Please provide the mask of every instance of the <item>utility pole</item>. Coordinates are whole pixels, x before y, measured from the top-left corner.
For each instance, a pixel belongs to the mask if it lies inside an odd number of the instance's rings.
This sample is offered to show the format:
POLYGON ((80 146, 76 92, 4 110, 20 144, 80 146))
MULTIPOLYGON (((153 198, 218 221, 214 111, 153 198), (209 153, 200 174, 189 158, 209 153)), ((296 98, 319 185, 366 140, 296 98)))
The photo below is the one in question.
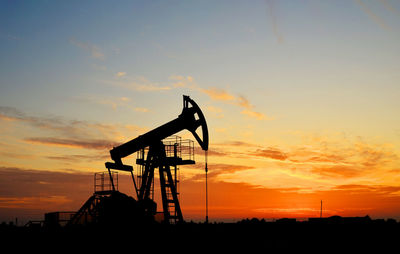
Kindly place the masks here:
POLYGON ((321 200, 320 213, 320 218, 322 218, 322 200, 321 200))

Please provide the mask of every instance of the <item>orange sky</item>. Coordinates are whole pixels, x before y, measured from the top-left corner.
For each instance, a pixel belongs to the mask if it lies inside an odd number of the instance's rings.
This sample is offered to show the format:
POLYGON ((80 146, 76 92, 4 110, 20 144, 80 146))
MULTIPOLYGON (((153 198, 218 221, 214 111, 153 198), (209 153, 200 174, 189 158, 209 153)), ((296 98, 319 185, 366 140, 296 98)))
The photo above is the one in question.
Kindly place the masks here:
MULTIPOLYGON (((317 136, 298 132, 289 134, 292 145, 272 146, 233 140, 219 143, 211 143, 209 154, 209 211, 210 219, 227 221, 253 217, 270 219, 286 217, 305 218, 319 216, 321 199, 323 202, 323 215, 390 217, 398 218, 400 186, 396 185, 398 178, 398 156, 391 144, 368 143, 360 137, 349 137, 339 133, 317 136)), ((0 150, 3 165, 0 169, 2 175, 0 207, 3 217, 9 219, 17 215, 23 218, 25 213, 36 218, 41 217, 44 212, 68 210, 76 211, 93 192, 93 173, 102 171, 103 163, 108 160, 108 148, 119 142, 114 138, 94 139, 90 138, 99 133, 109 133, 110 137, 119 137, 127 141, 123 133, 135 131, 139 134, 145 132, 146 128, 134 128, 130 126, 108 126, 94 123, 70 121, 65 119, 50 118, 29 116, 23 113, 4 108, 1 117, 3 133, 2 145, 0 150), (30 131, 45 132, 67 133, 65 138, 25 138, 30 131), (79 139, 72 136, 79 135, 79 139)), ((198 146, 196 152, 197 165, 181 166, 181 205, 186 220, 202 220, 205 214, 205 195, 204 154, 198 146)), ((120 190, 134 197, 133 186, 128 175, 120 174, 120 190)), ((123 160, 128 164, 134 162, 135 154, 123 160)), ((160 198, 156 195, 159 209, 161 208, 160 198)), ((182 131, 183 137, 191 137, 188 133, 182 131)))

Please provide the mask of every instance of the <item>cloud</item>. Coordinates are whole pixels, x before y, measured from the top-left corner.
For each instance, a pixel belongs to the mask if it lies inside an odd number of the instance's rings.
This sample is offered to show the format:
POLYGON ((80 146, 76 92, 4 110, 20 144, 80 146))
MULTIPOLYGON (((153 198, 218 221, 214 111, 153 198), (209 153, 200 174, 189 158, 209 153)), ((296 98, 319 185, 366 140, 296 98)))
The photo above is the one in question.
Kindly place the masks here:
POLYGON ((233 101, 235 100, 235 96, 234 96, 223 89, 218 88, 214 87, 213 87, 206 89, 200 88, 200 91, 207 95, 212 99, 219 101, 233 101))
MULTIPOLYGON (((118 144, 130 139, 136 135, 149 131, 149 129, 141 126, 125 124, 105 124, 78 120, 74 120, 57 117, 52 117, 30 116, 25 114, 14 108, 4 107, 0 107, 0 114, 12 119, 11 123, 27 133, 42 133, 34 136, 23 137, 24 134, 19 136, 9 137, 17 142, 21 140, 26 143, 49 145, 100 150, 101 149, 109 149, 118 144)), ((14 148, 15 153, 21 154, 21 148, 14 148)), ((3 121, 0 116, 0 123, 3 121)))
POLYGON ((99 155, 97 154, 93 155, 83 154, 63 155, 58 155, 54 156, 54 155, 45 157, 48 159, 73 163, 78 162, 85 161, 90 162, 94 162, 96 161, 109 159, 109 154, 107 153, 102 154, 104 155, 99 155))
MULTIPOLYGON (((255 156, 255 154, 259 155, 258 149, 262 148, 262 146, 255 144, 241 141, 237 141, 233 140, 234 141, 230 141, 221 143, 217 143, 210 145, 210 149, 208 151, 208 155, 211 156, 230 158, 241 159, 250 159, 255 156)), ((204 151, 199 148, 195 148, 195 155, 204 155, 204 151)), ((221 131, 226 131, 225 129, 221 131)))
POLYGON ((126 72, 117 72, 116 75, 117 79, 118 78, 125 76, 126 76, 126 72))
POLYGON ((352 184, 345 184, 343 185, 339 185, 332 189, 332 191, 340 191, 354 194, 371 194, 383 197, 392 199, 394 197, 400 197, 400 186, 384 185, 374 185, 352 184))
POLYGON ((252 118, 254 118, 258 120, 262 120, 266 119, 266 116, 262 113, 257 112, 250 110, 244 110, 240 112, 242 113, 240 114, 246 115, 252 118))
POLYGON ((105 55, 104 54, 99 47, 93 44, 88 43, 79 41, 74 38, 71 38, 69 41, 71 44, 84 50, 88 52, 90 52, 92 58, 100 60, 104 60, 105 59, 105 55))
POLYGON ((221 146, 225 146, 242 147, 261 147, 260 145, 247 142, 235 140, 231 141, 230 141, 222 143, 218 143, 215 145, 221 146))
POLYGON ((169 86, 161 86, 154 84, 145 84, 131 83, 132 88, 137 91, 151 92, 154 91, 167 91, 173 89, 169 86))
POLYGON ((335 165, 333 166, 317 166, 313 167, 311 172, 314 174, 319 175, 326 177, 339 178, 352 178, 360 176, 363 174, 363 171, 353 165, 349 166, 343 165, 335 165))
POLYGON ((46 129, 62 131, 69 132, 69 133, 74 132, 75 126, 80 124, 83 122, 77 121, 72 121, 68 123, 64 122, 64 121, 57 117, 39 117, 29 116, 15 108, 7 107, 0 106, 0 119, 10 121, 18 121, 23 122, 42 129, 46 129))
POLYGON ((147 92, 156 92, 172 90, 175 87, 168 85, 161 85, 155 82, 152 82, 147 79, 143 77, 138 77, 136 78, 130 78, 130 80, 122 81, 118 80, 102 80, 101 82, 126 89, 134 91, 147 92))
MULTIPOLYGON (((168 78, 170 82, 166 84, 162 85, 158 83, 150 81, 144 77, 137 77, 132 79, 128 81, 112 80, 103 80, 102 82, 110 84, 114 86, 122 87, 126 89, 143 92, 156 92, 169 91, 174 89, 185 88, 195 91, 199 92, 206 95, 213 100, 238 106, 242 108, 241 114, 259 120, 271 119, 266 117, 263 113, 255 111, 253 106, 246 97, 242 96, 243 95, 236 96, 224 89, 213 87, 203 88, 197 85, 197 84, 192 76, 172 75, 168 78)), ((210 106, 210 112, 217 107, 210 106)), ((222 114, 218 114, 217 117, 222 119, 223 115, 222 114)))
POLYGON ((88 137, 97 136, 106 136, 106 137, 119 135, 118 127, 124 127, 122 126, 112 125, 108 124, 96 123, 86 122, 88 121, 66 119, 56 116, 31 116, 24 113, 15 108, 7 107, 0 106, 0 120, 7 119, 7 121, 10 121, 18 123, 24 123, 25 126, 29 126, 52 132, 59 136, 72 138, 76 139, 79 138, 83 138, 87 139, 88 137))
POLYGON ((95 149, 97 150, 110 149, 115 146, 118 145, 114 142, 109 140, 98 140, 78 139, 80 140, 72 139, 61 138, 47 137, 30 137, 32 138, 28 138, 24 139, 25 141, 30 143, 37 144, 57 146, 67 147, 74 148, 95 149))
POLYGON ((288 155, 278 149, 270 148, 266 148, 262 149, 258 149, 253 153, 251 155, 265 158, 269 158, 277 160, 284 160, 288 159, 288 155))
POLYGON ((134 111, 139 112, 145 113, 150 111, 148 110, 150 109, 141 107, 136 107, 135 106, 134 111))
POLYGON ((44 192, 44 189, 51 190, 52 195, 57 196, 62 196, 68 193, 63 185, 68 185, 75 184, 76 189, 82 187, 82 183, 86 184, 88 192, 92 190, 93 174, 91 173, 85 173, 73 171, 69 172, 53 171, 47 171, 35 169, 30 169, 18 167, 6 167, 0 166, 0 192, 2 197, 13 197, 40 196, 40 194, 44 192))
POLYGON ((0 221, 4 221, 5 219, 18 217, 19 222, 23 223, 36 218, 41 220, 45 212, 60 211, 77 211, 93 192, 93 173, 62 172, 58 171, 54 172, 16 167, 6 167, 0 166, 0 221))
POLYGON ((258 120, 262 120, 266 119, 266 117, 263 113, 257 112, 253 110, 254 106, 248 101, 248 99, 243 96, 238 96, 236 100, 237 105, 245 109, 241 111, 241 114, 246 115, 252 118, 254 118, 258 120))
POLYGON ((390 30, 390 27, 378 16, 361 0, 354 0, 361 8, 364 12, 364 13, 368 15, 369 18, 377 24, 383 29, 386 30, 390 30))
POLYGON ((8 116, 0 113, 0 120, 5 121, 11 122, 19 120, 17 118, 8 116))
POLYGON ((248 99, 243 96, 238 96, 237 99, 237 104, 242 107, 248 109, 254 108, 253 107, 248 100, 248 99))
MULTIPOLYGON (((157 83, 150 81, 144 77, 138 77, 133 81, 124 82, 108 81, 102 81, 110 84, 117 86, 137 91, 147 92, 162 91, 166 91, 175 89, 180 88, 188 88, 192 90, 198 91, 206 95, 212 99, 216 101, 221 101, 230 104, 236 105, 244 109, 241 113, 250 117, 260 120, 266 119, 266 116, 262 113, 256 112, 253 110, 254 106, 250 103, 248 99, 242 95, 236 96, 227 91, 227 90, 215 87, 203 88, 197 85, 192 76, 175 75, 171 75, 168 79, 172 81, 172 83, 165 85, 161 85, 157 83)), ((210 112, 221 113, 218 107, 210 106, 208 108, 210 112)))
POLYGON ((400 12, 395 8, 386 0, 380 0, 380 1, 387 10, 395 14, 400 15, 400 12))
MULTIPOLYGON (((254 169, 255 167, 247 165, 232 164, 216 163, 208 163, 207 168, 208 166, 208 176, 211 180, 222 174, 226 174, 233 173, 239 171, 254 169)), ((203 163, 197 163, 193 165, 187 167, 204 170, 205 168, 205 164, 203 163)), ((204 173, 199 173, 201 174, 196 174, 191 178, 189 179, 194 180, 204 180, 204 173)))
POLYGON ((126 97, 115 97, 105 96, 107 97, 92 95, 84 95, 86 96, 76 97, 73 99, 76 100, 83 102, 87 102, 101 105, 110 106, 113 110, 117 110, 119 108, 127 108, 130 110, 137 112, 145 113, 151 111, 147 108, 141 107, 136 107, 132 106, 131 99, 132 98, 126 97))
POLYGON ((284 38, 281 33, 279 29, 276 14, 275 5, 275 1, 271 0, 266 0, 267 8, 267 12, 268 16, 270 19, 273 32, 279 44, 283 44, 284 42, 284 38))
MULTIPOLYGON (((212 156, 223 157, 230 155, 227 152, 222 150, 223 149, 218 149, 214 147, 213 148, 208 150, 207 152, 208 156, 212 156)), ((194 150, 195 154, 195 155, 199 156, 203 156, 205 154, 204 150, 201 149, 201 147, 195 146, 194 150)))
POLYGON ((357 182, 361 179, 373 182, 386 182, 397 174, 391 171, 398 165, 399 158, 395 152, 390 146, 363 142, 360 138, 353 140, 348 137, 344 140, 330 141, 326 138, 316 141, 311 142, 304 140, 304 147, 292 149, 286 153, 288 157, 286 161, 290 165, 294 171, 309 174, 320 179, 342 179, 357 182))
POLYGON ((116 97, 108 96, 88 95, 82 95, 84 96, 75 97, 72 99, 82 102, 86 102, 108 106, 110 106, 113 110, 117 110, 120 107, 128 107, 131 100, 129 97, 116 97))
POLYGON ((364 183, 369 182, 385 184, 394 184, 398 178, 399 158, 393 146, 386 144, 375 144, 366 142, 359 138, 352 139, 350 135, 346 135, 346 139, 334 140, 328 137, 313 138, 310 140, 302 139, 302 144, 284 148, 279 146, 268 147, 241 141, 232 141, 214 144, 210 147, 218 152, 217 156, 233 160, 237 163, 246 163, 257 168, 250 171, 238 171, 234 174, 229 173, 218 179, 228 181, 243 181, 251 184, 269 187, 276 187, 276 183, 289 187, 299 187, 303 191, 313 192, 317 190, 334 188, 337 184, 350 183, 364 183), (278 183, 270 179, 279 179, 278 183))
POLYGON ((65 196, 51 196, 43 197, 37 196, 39 197, 0 197, 0 208, 26 208, 28 207, 37 208, 37 205, 40 204, 47 207, 51 205, 59 207, 59 206, 63 205, 72 201, 65 196))
POLYGON ((381 166, 390 162, 395 161, 399 159, 397 155, 386 147, 384 146, 380 146, 369 144, 361 140, 359 140, 359 141, 355 143, 355 151, 354 151, 358 156, 360 160, 361 165, 365 167, 371 167, 373 168, 381 166))
POLYGON ((172 86, 172 87, 177 88, 188 87, 193 88, 196 86, 192 83, 194 82, 194 78, 191 76, 187 76, 175 75, 171 75, 168 79, 173 81, 172 86))
POLYGON ((241 95, 237 96, 233 95, 227 91, 226 90, 214 87, 211 87, 207 89, 199 88, 200 89, 198 90, 207 95, 212 99, 218 101, 220 101, 238 106, 242 108, 241 114, 245 115, 258 120, 263 120, 268 118, 262 113, 253 110, 254 106, 248 101, 248 99, 241 95))
POLYGON ((5 118, 5 119, 13 121, 14 120, 18 120, 24 118, 25 116, 23 113, 15 108, 11 107, 0 106, 0 116, 5 118))

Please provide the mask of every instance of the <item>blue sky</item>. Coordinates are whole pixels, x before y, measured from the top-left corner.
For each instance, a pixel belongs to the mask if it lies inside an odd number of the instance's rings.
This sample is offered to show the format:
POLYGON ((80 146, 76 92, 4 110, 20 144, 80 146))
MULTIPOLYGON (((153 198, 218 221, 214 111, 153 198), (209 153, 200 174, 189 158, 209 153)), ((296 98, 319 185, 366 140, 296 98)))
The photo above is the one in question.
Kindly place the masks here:
MULTIPOLYGON (((276 110, 275 98, 286 100, 296 100, 292 95, 306 93, 325 93, 352 90, 361 95, 369 96, 382 86, 381 78, 374 80, 375 76, 364 74, 373 70, 390 77, 384 85, 390 93, 398 91, 396 84, 397 61, 399 54, 399 20, 398 11, 390 11, 385 7, 388 3, 394 10, 398 10, 397 2, 384 1, 386 5, 376 1, 362 1, 378 18, 378 22, 364 11, 357 1, 337 1, 333 2, 313 1, 121 1, 114 2, 104 1, 41 1, 35 2, 13 1, 1 1, 1 31, 0 50, 2 58, 0 73, 3 104, 40 112, 45 111, 56 114, 61 110, 67 114, 69 110, 65 105, 73 97, 94 94, 116 96, 127 95, 126 91, 119 91, 103 85, 99 80, 111 80, 117 72, 126 72, 129 77, 143 77, 151 82, 165 84, 171 75, 190 75, 203 87, 219 87, 250 98, 270 115, 269 108, 276 110), (264 98, 275 102, 263 106, 264 98)), ((142 96, 128 94, 140 104, 145 103, 142 96)), ((310 99, 310 94, 305 94, 304 100, 310 99)), ((158 98, 150 104, 157 105, 158 98)), ((165 98, 170 101, 169 93, 165 98)), ((296 104, 302 104, 302 98, 296 104)))

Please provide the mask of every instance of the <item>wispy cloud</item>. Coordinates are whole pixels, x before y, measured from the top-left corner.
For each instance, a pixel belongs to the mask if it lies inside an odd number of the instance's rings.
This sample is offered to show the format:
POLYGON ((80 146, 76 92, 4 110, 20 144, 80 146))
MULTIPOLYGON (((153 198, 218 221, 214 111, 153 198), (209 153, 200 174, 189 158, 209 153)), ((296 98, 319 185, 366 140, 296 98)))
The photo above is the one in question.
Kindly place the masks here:
MULTIPOLYGON (((246 115, 252 118, 254 118, 258 120, 263 120, 267 119, 266 115, 262 113, 254 111, 254 107, 248 100, 248 99, 243 96, 239 96, 236 98, 236 102, 240 107, 244 108, 241 112, 241 114, 246 115)), ((271 120, 273 118, 268 118, 268 120, 271 120)))
POLYGON ((257 149, 252 155, 261 157, 274 159, 277 160, 286 160, 288 157, 288 155, 280 150, 279 149, 271 148, 265 148, 261 149, 257 149))
POLYGON ((283 44, 284 42, 284 38, 278 26, 277 16, 276 14, 275 5, 275 1, 273 0, 264 0, 266 1, 267 9, 267 14, 270 20, 272 28, 273 33, 275 36, 279 44, 283 44))
POLYGON ((58 117, 45 117, 29 116, 15 108, 9 107, 0 106, 0 119, 8 121, 17 121, 26 123, 34 127, 50 130, 58 131, 71 134, 75 133, 77 126, 84 123, 81 121, 71 121, 67 122, 58 117))
POLYGON ((380 0, 380 1, 387 10, 397 15, 400 15, 400 14, 399 10, 398 10, 391 5, 387 0, 380 0))
POLYGON ((217 143, 216 145, 224 147, 224 146, 239 147, 259 148, 262 147, 261 145, 247 142, 235 140, 230 141, 221 143, 217 143))
MULTIPOLYGON (((56 137, 59 139, 47 140, 50 143, 57 143, 60 145, 66 145, 88 147, 101 147, 100 143, 96 144, 100 136, 102 141, 109 144, 113 144, 117 140, 125 139, 124 133, 140 133, 145 131, 148 129, 143 127, 134 125, 111 124, 107 124, 77 120, 73 120, 55 116, 30 116, 14 108, 0 106, 0 121, 8 121, 16 125, 23 127, 32 127, 45 132, 48 137, 56 137), (84 143, 74 142, 79 140, 86 142, 86 146, 84 143)), ((38 143, 41 141, 45 144, 45 140, 33 139, 29 141, 38 143)), ((26 137, 29 139, 32 137, 26 137)))
POLYGON ((91 162, 100 161, 104 161, 108 159, 109 158, 109 154, 107 153, 103 153, 105 154, 97 154, 93 155, 89 154, 75 154, 69 155, 71 154, 65 155, 54 155, 48 156, 45 158, 52 160, 62 161, 66 162, 73 163, 84 161, 91 162))
POLYGON ((361 0, 354 0, 360 7, 364 12, 364 13, 368 15, 368 17, 382 28, 382 29, 386 30, 390 30, 390 27, 377 15, 361 0))
POLYGON ((126 76, 126 72, 117 72, 116 75, 117 79, 118 78, 125 76, 126 76))
POLYGON ((266 117, 263 113, 257 112, 250 110, 244 110, 240 112, 242 113, 240 114, 246 115, 252 118, 254 118, 258 120, 262 120, 266 119, 266 117))
POLYGON ((338 165, 328 166, 324 165, 326 166, 315 166, 313 167, 311 172, 316 175, 319 175, 324 177, 335 178, 351 178, 361 176, 363 173, 363 171, 355 165, 338 165))
MULTIPOLYGON (((215 147, 214 148, 207 151, 208 156, 212 156, 223 157, 229 156, 229 153, 228 153, 222 149, 219 149, 215 147)), ((203 156, 205 152, 200 147, 196 146, 195 145, 194 151, 196 156, 203 156)))
POLYGON ((77 97, 73 98, 73 100, 86 103, 102 105, 105 106, 110 107, 115 111, 120 108, 125 108, 136 112, 145 113, 150 112, 150 109, 143 107, 138 107, 134 106, 131 100, 131 98, 123 96, 123 97, 102 96, 98 95, 84 95, 77 97))
POLYGON ((277 186, 274 179, 279 179, 279 184, 290 188, 294 187, 299 188, 296 192, 314 192, 318 190, 334 188, 337 184, 364 183, 369 182, 377 184, 395 184, 399 169, 398 165, 400 158, 392 146, 385 144, 375 144, 371 142, 367 142, 360 138, 347 135, 343 137, 317 137, 302 138, 302 145, 294 145, 289 147, 275 146, 270 147, 241 141, 232 141, 213 144, 212 149, 218 153, 209 157, 216 157, 229 158, 239 164, 245 163, 256 168, 249 171, 244 170, 231 173, 227 170, 223 177, 218 178, 218 180, 237 182, 243 182, 272 188, 277 186))
MULTIPOLYGON (((199 92, 206 95, 212 100, 238 106, 243 109, 240 113, 249 117, 259 120, 272 119, 266 117, 266 115, 260 112, 255 111, 253 106, 245 96, 241 95, 235 95, 225 89, 213 87, 204 88, 198 85, 193 77, 189 75, 185 76, 175 74, 168 77, 169 82, 164 84, 160 84, 156 82, 153 82, 144 77, 137 77, 135 78, 127 77, 128 79, 124 81, 120 80, 103 80, 102 82, 112 85, 135 91, 146 92, 161 92, 175 89, 184 88, 199 92)), ((217 116, 221 117, 221 113, 217 116)), ((210 110, 214 110, 211 107, 210 110)))
MULTIPOLYGON (((235 164, 214 163, 208 163, 208 167, 209 171, 208 176, 210 179, 214 179, 218 176, 222 174, 227 174, 237 172, 237 171, 250 170, 255 168, 254 166, 235 164)), ((196 174, 191 178, 189 179, 194 180, 204 180, 204 175, 205 174, 201 173, 200 174, 196 174)), ((205 165, 204 163, 198 163, 196 164, 188 167, 193 168, 200 169, 204 169, 205 165)))
POLYGON ((241 95, 237 96, 234 95, 223 89, 212 87, 210 88, 204 89, 199 87, 199 91, 209 96, 211 99, 222 102, 235 105, 240 107, 244 109, 239 113, 258 120, 263 120, 268 118, 262 113, 254 111, 254 106, 249 102, 247 98, 241 95))
POLYGON ((82 96, 77 96, 72 99, 74 100, 82 102, 88 102, 92 104, 97 104, 111 107, 113 110, 117 110, 120 107, 128 107, 130 106, 129 102, 132 100, 128 97, 124 97, 126 96, 120 97, 107 96, 93 95, 80 95, 82 96))
POLYGON ((0 197, 0 208, 33 208, 37 208, 38 203, 47 207, 50 205, 57 206, 64 205, 62 204, 73 202, 65 196, 56 196, 52 195, 50 196, 42 197, 38 196, 32 197, 0 197))
POLYGON ((140 107, 136 107, 135 106, 134 111, 139 112, 145 113, 151 111, 147 108, 140 107))
POLYGON ((169 78, 173 83, 172 82, 172 87, 176 88, 180 88, 185 87, 194 88, 195 86, 193 82, 194 82, 194 78, 191 76, 173 75, 172 74, 169 78))
POLYGON ((161 85, 156 82, 152 82, 147 79, 144 77, 139 77, 133 78, 125 76, 129 78, 124 81, 114 80, 102 80, 101 82, 117 87, 118 87, 134 91, 147 92, 154 92, 167 91, 173 89, 173 87, 169 85, 161 85))
POLYGON ((156 91, 167 91, 173 89, 169 86, 162 86, 154 84, 145 84, 131 83, 133 89, 139 91, 149 92, 156 91))
POLYGON ((74 210, 81 205, 81 203, 91 191, 91 183, 93 178, 92 174, 77 173, 55 172, 46 171, 35 169, 28 169, 16 167, 0 167, 0 208, 15 208, 38 209, 43 209, 47 211, 56 210, 74 210))
POLYGON ((235 96, 234 96, 228 92, 226 90, 214 87, 213 87, 205 89, 203 88, 198 89, 201 91, 201 92, 207 95, 212 99, 219 101, 235 101, 235 96))
POLYGON ((87 42, 83 42, 79 41, 74 38, 71 38, 69 41, 71 44, 88 52, 89 52, 91 57, 95 59, 101 60, 105 60, 105 56, 102 50, 97 46, 93 44, 87 42))
POLYGON ((111 149, 112 147, 117 145, 118 144, 110 140, 97 140, 83 139, 85 140, 79 139, 68 139, 64 138, 46 137, 32 137, 30 138, 26 138, 24 139, 25 141, 30 143, 47 145, 56 146, 68 147, 73 148, 96 149, 96 150, 111 149))

